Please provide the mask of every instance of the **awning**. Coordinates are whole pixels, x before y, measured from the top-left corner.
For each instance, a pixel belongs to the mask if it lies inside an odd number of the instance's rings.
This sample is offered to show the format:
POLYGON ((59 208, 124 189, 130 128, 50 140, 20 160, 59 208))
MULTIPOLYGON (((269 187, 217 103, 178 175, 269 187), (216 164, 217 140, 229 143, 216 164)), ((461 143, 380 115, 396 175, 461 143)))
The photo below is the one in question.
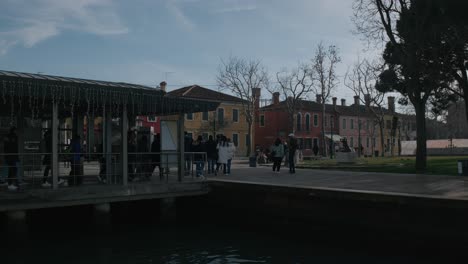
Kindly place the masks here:
POLYGON ((325 134, 325 137, 329 139, 333 139, 334 142, 338 142, 343 138, 339 135, 332 134, 334 135, 333 136, 330 134, 325 134))

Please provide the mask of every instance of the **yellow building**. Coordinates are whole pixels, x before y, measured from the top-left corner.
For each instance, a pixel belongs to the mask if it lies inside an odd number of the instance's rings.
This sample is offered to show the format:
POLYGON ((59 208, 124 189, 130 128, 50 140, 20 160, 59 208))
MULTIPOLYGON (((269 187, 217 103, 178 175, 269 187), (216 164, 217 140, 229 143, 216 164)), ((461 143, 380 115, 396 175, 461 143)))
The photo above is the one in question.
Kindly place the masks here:
POLYGON ((201 135, 206 141, 210 135, 215 139, 217 134, 225 135, 228 138, 237 146, 237 156, 245 156, 247 152, 248 138, 248 124, 245 117, 242 99, 226 94, 212 90, 196 85, 192 85, 175 90, 168 93, 169 96, 173 96, 204 100, 205 101, 212 101, 221 102, 219 106, 215 111, 209 112, 202 112, 185 114, 184 126, 186 132, 190 134, 194 139, 201 135))

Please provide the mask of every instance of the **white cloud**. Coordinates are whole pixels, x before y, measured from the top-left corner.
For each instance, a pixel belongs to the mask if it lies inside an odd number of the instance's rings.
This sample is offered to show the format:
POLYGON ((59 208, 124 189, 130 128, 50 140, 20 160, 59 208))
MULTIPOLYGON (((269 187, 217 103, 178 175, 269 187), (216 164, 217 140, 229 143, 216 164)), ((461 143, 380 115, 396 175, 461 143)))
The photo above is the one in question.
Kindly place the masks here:
POLYGON ((176 20, 179 25, 183 26, 186 30, 191 31, 196 27, 195 23, 187 16, 185 14, 182 9, 178 4, 177 2, 173 0, 169 0, 166 5, 166 6, 168 10, 173 16, 176 20))
POLYGON ((16 45, 22 45, 26 47, 31 47, 42 41, 54 36, 58 35, 65 30, 75 30, 98 35, 123 34, 128 33, 128 28, 123 25, 117 13, 113 0, 27 0, 7 1, 5 8, 0 12, 0 16, 11 25, 9 30, 0 32, 0 54, 4 54, 12 47, 16 45))

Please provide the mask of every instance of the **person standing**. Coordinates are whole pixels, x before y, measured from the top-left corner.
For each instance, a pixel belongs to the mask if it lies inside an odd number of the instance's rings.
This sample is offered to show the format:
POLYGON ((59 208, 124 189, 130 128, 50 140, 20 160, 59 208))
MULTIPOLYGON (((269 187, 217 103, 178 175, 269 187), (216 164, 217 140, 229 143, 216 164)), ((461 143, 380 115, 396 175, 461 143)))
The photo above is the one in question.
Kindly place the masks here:
POLYGON ((135 170, 136 154, 137 147, 136 146, 136 136, 134 131, 129 131, 127 135, 127 146, 128 162, 127 166, 128 172, 128 181, 132 181, 136 180, 135 174, 135 170))
POLYGON ((284 154, 284 147, 281 141, 281 139, 277 138, 274 143, 271 147, 271 155, 273 162, 273 168, 272 166, 273 172, 279 173, 281 166, 281 162, 283 158, 284 154))
POLYGON ((185 174, 188 175, 190 174, 192 167, 192 153, 192 149, 191 149, 193 141, 192 136, 185 131, 184 134, 184 152, 186 153, 184 159, 185 157, 185 174))
POLYGON ((83 176, 84 176, 81 170, 81 165, 82 165, 81 161, 82 153, 81 143, 81 139, 79 135, 75 135, 72 139, 70 146, 70 152, 72 156, 71 159, 71 169, 70 174, 71 178, 69 178, 69 185, 80 185, 83 181, 83 176))
POLYGON ((231 171, 231 166, 232 160, 236 151, 236 147, 233 142, 231 142, 230 138, 227 138, 228 146, 228 158, 226 166, 227 166, 226 173, 228 175, 230 175, 231 171))
POLYGON ((208 169, 208 174, 214 173, 215 171, 215 166, 217 162, 218 158, 217 144, 216 143, 213 139, 213 137, 214 136, 210 135, 208 140, 205 144, 207 153, 208 169))
POLYGON ((157 133, 151 145, 151 154, 152 166, 151 175, 154 170, 157 166, 159 169, 159 174, 161 181, 163 177, 163 170, 161 166, 160 160, 161 154, 161 144, 160 135, 161 134, 157 133))
POLYGON ((288 149, 289 163, 289 173, 295 173, 295 157, 298 146, 297 140, 292 132, 289 135, 289 145, 288 149))
POLYGON ((204 166, 205 161, 204 160, 203 152, 206 152, 205 146, 203 142, 201 141, 203 140, 201 135, 200 134, 194 142, 193 142, 191 147, 192 149, 193 154, 193 158, 196 168, 196 176, 197 178, 201 177, 202 179, 204 178, 203 174, 204 166))
MULTIPOLYGON (((217 146, 218 152, 218 164, 223 165, 223 173, 226 174, 227 174, 227 164, 229 157, 229 145, 225 136, 222 136, 220 141, 217 146)), ((216 176, 219 170, 219 167, 217 167, 215 173, 216 176)))
POLYGON ((52 134, 50 130, 49 129, 45 132, 44 137, 44 148, 46 153, 45 153, 43 158, 42 163, 45 166, 43 176, 43 180, 42 187, 50 187, 51 185, 47 180, 49 176, 49 172, 51 169, 51 165, 52 145, 52 134))
POLYGON ((18 149, 18 141, 16 133, 16 127, 11 127, 9 132, 4 140, 4 151, 6 155, 5 157, 5 161, 8 167, 8 189, 13 191, 18 189, 17 168, 17 162, 19 162, 18 149))

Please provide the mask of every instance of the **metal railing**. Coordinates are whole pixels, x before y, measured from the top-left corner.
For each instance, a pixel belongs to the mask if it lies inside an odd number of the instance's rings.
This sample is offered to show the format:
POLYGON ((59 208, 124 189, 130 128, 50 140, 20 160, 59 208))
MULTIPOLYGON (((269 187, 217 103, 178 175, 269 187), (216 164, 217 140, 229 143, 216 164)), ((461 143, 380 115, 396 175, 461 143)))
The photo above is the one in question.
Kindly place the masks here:
MULTIPOLYGON (((127 154, 127 166, 128 184, 143 182, 154 183, 172 183, 183 181, 188 175, 193 179, 197 176, 202 176, 206 174, 207 157, 205 152, 185 152, 183 167, 186 173, 179 180, 179 153, 175 151, 164 151, 159 153, 145 152, 132 152, 127 154)), ((94 184, 123 184, 122 153, 68 153, 60 152, 58 156, 58 179, 59 187, 87 185, 94 184)), ((0 187, 9 184, 25 189, 32 188, 50 188, 52 183, 52 173, 53 167, 51 163, 52 153, 24 153, 12 154, 0 153, 0 187)))

